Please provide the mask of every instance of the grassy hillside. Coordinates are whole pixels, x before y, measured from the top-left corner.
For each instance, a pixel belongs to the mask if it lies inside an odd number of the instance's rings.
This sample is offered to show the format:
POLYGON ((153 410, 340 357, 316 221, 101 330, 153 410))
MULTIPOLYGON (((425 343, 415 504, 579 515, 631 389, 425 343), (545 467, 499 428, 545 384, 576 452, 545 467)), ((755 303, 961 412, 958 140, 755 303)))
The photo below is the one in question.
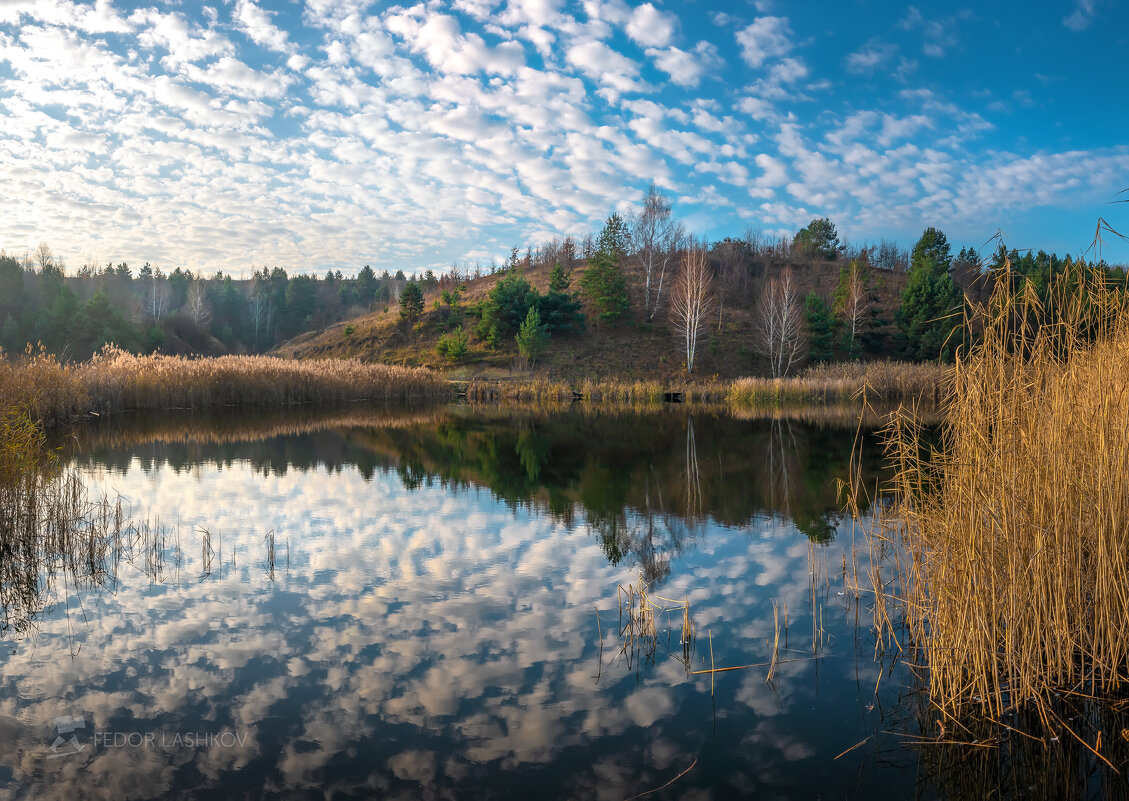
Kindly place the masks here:
MULTIPOLYGON (((356 357, 366 361, 435 368, 454 379, 519 377, 532 373, 573 380, 588 377, 647 378, 684 375, 683 353, 664 310, 649 325, 643 317, 640 291, 641 277, 636 266, 627 265, 632 312, 614 325, 602 321, 582 294, 587 326, 582 333, 553 337, 547 351, 532 370, 524 366, 512 341, 496 349, 475 335, 474 306, 485 298, 500 276, 490 275, 468 281, 460 306, 467 311, 463 327, 470 337, 471 354, 455 364, 436 353, 436 345, 443 333, 443 312, 434 308, 440 292, 426 293, 423 316, 411 331, 403 326, 395 300, 385 308, 293 339, 277 347, 274 353, 294 358, 356 357)), ((768 371, 755 350, 753 329, 756 300, 766 281, 784 268, 784 263, 758 262, 738 280, 716 292, 719 300, 699 348, 695 376, 729 378, 768 371)), ((889 356, 894 332, 894 312, 907 276, 903 273, 871 269, 870 284, 874 298, 864 359, 889 356)), ((842 262, 802 262, 789 264, 804 295, 813 290, 831 302, 842 262)), ((550 267, 536 266, 525 269, 524 276, 543 294, 548 287, 550 267)), ((571 272, 572 291, 578 291, 578 280, 586 265, 581 261, 571 272)))

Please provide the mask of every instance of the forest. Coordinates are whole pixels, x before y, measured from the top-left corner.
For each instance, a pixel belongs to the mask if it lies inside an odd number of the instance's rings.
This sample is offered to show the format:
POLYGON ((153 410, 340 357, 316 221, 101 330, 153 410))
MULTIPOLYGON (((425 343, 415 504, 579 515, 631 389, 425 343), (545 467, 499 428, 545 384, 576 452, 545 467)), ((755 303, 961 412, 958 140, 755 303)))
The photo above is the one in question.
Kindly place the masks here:
MULTIPOLYGON (((995 276, 1006 267, 1014 277, 1030 276, 1037 291, 1044 291, 1057 276, 1097 266, 1113 281, 1124 282, 1125 269, 1042 252, 1009 250, 998 240, 989 258, 966 246, 955 254, 944 232, 930 226, 909 251, 886 239, 875 244, 842 242, 831 219, 817 218, 791 236, 768 237, 750 230, 743 237, 704 242, 687 233, 665 197, 652 185, 640 208, 624 216, 613 212, 597 235, 559 238, 522 250, 514 246, 508 262, 453 265, 440 275, 430 269, 411 277, 402 269, 378 273, 366 264, 350 276, 341 270, 290 274, 278 267, 253 270, 250 278, 113 262, 68 270, 47 243, 20 257, 0 251, 0 345, 9 355, 40 347, 66 361, 86 359, 110 343, 127 352, 199 355, 266 353, 293 338, 370 315, 392 319, 402 343, 438 355, 440 364, 465 361, 477 354, 509 353, 532 366, 562 339, 629 329, 646 336, 657 327, 674 337, 682 369, 693 373, 703 341, 713 350, 740 349, 746 371, 778 376, 794 374, 803 364, 881 358, 921 361, 949 360, 965 336, 959 327, 965 300, 986 300, 995 276), (722 337, 724 313, 737 313, 738 332, 722 337), (548 277, 542 292, 530 278, 540 272, 548 277), (707 332, 716 317, 717 333, 707 332)), ((346 342, 358 328, 350 321, 337 336, 346 342)))

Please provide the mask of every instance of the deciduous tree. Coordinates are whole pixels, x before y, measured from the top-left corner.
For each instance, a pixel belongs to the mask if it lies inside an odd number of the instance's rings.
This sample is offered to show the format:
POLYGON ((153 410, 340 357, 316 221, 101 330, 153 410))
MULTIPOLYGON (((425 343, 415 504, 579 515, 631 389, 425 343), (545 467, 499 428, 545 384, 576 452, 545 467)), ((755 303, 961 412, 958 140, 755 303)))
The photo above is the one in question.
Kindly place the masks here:
POLYGON ((684 235, 683 226, 673 218, 671 204, 652 181, 644 198, 642 210, 632 218, 631 231, 636 254, 643 269, 643 301, 645 318, 651 321, 660 307, 669 266, 674 260, 684 235))
POLYGON ((184 309, 189 318, 198 326, 204 326, 211 320, 212 312, 212 307, 207 297, 206 288, 202 280, 194 280, 188 290, 184 309))
POLYGON ((701 334, 705 328, 713 301, 712 292, 712 276, 708 266, 705 252, 699 248, 693 248, 686 253, 682 260, 680 269, 670 295, 670 312, 674 330, 681 341, 685 355, 687 372, 692 373, 695 363, 697 345, 701 334))
POLYGON ((782 377, 801 362, 807 350, 805 323, 797 285, 790 269, 786 267, 778 277, 771 278, 762 290, 756 309, 754 327, 756 349, 768 359, 772 377, 782 377))
POLYGON ((860 336, 863 328, 868 319, 868 314, 873 304, 869 286, 869 277, 864 266, 857 260, 852 260, 849 264, 842 267, 834 298, 833 311, 841 329, 840 340, 843 352, 850 359, 857 359, 861 354, 860 336))

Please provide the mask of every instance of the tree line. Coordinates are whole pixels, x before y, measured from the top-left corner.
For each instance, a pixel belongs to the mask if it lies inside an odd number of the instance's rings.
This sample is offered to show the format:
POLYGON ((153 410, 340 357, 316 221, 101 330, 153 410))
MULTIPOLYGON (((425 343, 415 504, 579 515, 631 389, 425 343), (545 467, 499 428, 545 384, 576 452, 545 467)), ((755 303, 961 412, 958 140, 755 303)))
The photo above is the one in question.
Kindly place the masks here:
MULTIPOLYGON (((697 239, 674 217, 669 199, 652 183, 638 209, 627 215, 611 214, 597 235, 557 238, 536 247, 513 248, 507 263, 454 265, 442 275, 430 270, 410 279, 402 270, 378 273, 366 265, 354 277, 330 270, 322 277, 263 267, 246 280, 219 273, 207 277, 179 267, 167 273, 147 263, 135 271, 127 264, 85 265, 69 276, 46 243, 20 259, 0 252, 0 346, 10 353, 37 343, 65 358, 84 359, 109 342, 130 351, 181 353, 263 352, 291 337, 369 312, 397 306, 404 331, 434 326, 439 356, 453 362, 469 357, 477 344, 495 351, 511 349, 529 364, 537 363, 557 339, 595 328, 632 325, 641 330, 668 329, 685 371, 694 372, 704 336, 738 310, 748 323, 747 346, 772 376, 788 376, 807 363, 882 357, 945 361, 975 333, 963 327, 966 299, 983 300, 993 279, 1006 268, 1013 276, 1030 277, 1038 292, 1047 292, 1058 275, 1095 267, 1124 279, 1124 270, 1052 254, 1009 251, 1002 245, 985 261, 970 247, 953 256, 944 232, 928 227, 910 251, 886 239, 875 244, 844 242, 830 218, 816 218, 790 236, 766 236, 754 231, 708 243, 697 239), (832 292, 806 287, 797 272, 813 265, 839 272, 832 292), (467 303, 467 283, 486 274, 496 276, 485 298, 467 303), (902 287, 894 304, 880 300, 887 276, 897 274, 902 287), (532 285, 528 272, 548 268, 549 282, 544 292, 532 285)), ((343 328, 346 338, 356 333, 351 323, 343 328)))

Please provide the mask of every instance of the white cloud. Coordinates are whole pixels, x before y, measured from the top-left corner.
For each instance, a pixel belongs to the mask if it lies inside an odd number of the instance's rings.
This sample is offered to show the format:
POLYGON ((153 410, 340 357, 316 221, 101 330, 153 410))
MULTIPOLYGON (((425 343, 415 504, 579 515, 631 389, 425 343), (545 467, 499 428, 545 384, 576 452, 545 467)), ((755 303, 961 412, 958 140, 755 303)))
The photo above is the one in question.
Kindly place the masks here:
POLYGON ((653 59, 657 67, 668 74, 673 82, 682 86, 695 86, 699 84, 704 71, 702 64, 692 54, 675 47, 670 47, 664 50, 652 49, 646 50, 646 55, 653 59))
POLYGON ((253 0, 237 0, 233 15, 240 28, 253 42, 269 49, 282 53, 292 53, 292 48, 287 34, 272 23, 272 15, 255 4, 253 0))
POLYGON ((246 97, 263 97, 275 99, 281 97, 293 81, 292 76, 280 70, 269 73, 260 72, 233 58, 225 55, 203 69, 191 63, 185 67, 184 74, 191 81, 208 85, 224 92, 230 92, 246 97))
POLYGON ((872 72, 878 67, 891 59, 898 52, 895 45, 871 38, 858 50, 853 52, 846 57, 845 63, 848 71, 855 73, 865 73, 872 72))
POLYGON ((768 154, 760 153, 755 158, 756 166, 762 170, 762 174, 757 180, 757 184, 767 187, 775 187, 785 185, 788 180, 787 171, 784 164, 778 159, 768 154))
POLYGON ((787 54, 793 47, 790 27, 786 18, 774 16, 758 17, 750 25, 736 33, 736 39, 741 48, 743 58, 751 67, 758 68, 767 60, 777 58, 787 54))
POLYGON ((906 31, 920 31, 923 38, 923 54, 933 57, 942 57, 959 43, 959 35, 957 29, 960 22, 971 18, 971 12, 961 11, 952 16, 932 19, 925 18, 918 8, 910 6, 906 16, 899 20, 898 27, 906 31))
POLYGON ((1072 13, 1063 19, 1063 25, 1073 31, 1078 32, 1084 30, 1089 27, 1093 20, 1096 9, 1096 0, 1075 0, 1075 7, 1072 13))
POLYGON ((639 69, 637 63, 614 50, 601 41, 590 41, 569 48, 566 55, 567 61, 590 77, 620 92, 643 91, 648 87, 638 79, 639 69))
MULTIPOLYGON (((534 233, 582 233, 613 209, 628 210, 649 177, 703 207, 742 197, 731 213, 756 222, 762 199, 782 226, 790 214, 826 213, 881 232, 923 213, 947 210, 955 221, 988 209, 986 189, 960 189, 963 176, 989 164, 999 179, 1027 180, 1030 147, 1004 157, 1008 131, 991 127, 989 99, 1026 97, 1009 86, 972 106, 955 103, 939 90, 893 88, 869 109, 833 92, 841 76, 816 71, 825 62, 797 51, 787 18, 719 19, 736 32, 709 32, 757 71, 731 88, 725 66, 714 42, 677 43, 681 25, 664 4, 590 0, 579 9, 560 0, 461 0, 440 10, 434 3, 376 9, 359 0, 310 0, 301 21, 267 13, 259 0, 234 0, 229 26, 215 13, 146 8, 123 15, 108 2, 31 1, 0 4, 0 125, 0 177, 13 199, 0 217, 0 243, 12 250, 62 236, 81 255, 240 270, 253 261, 287 267, 445 264, 463 252, 498 252, 534 233), (661 93, 643 79, 651 67, 669 78, 672 91, 661 93)), ((881 39, 869 39, 838 63, 847 71, 909 80, 918 64, 881 39)), ((1032 197, 1056 199, 1072 191, 1088 196, 1120 168, 1124 154, 1096 148, 1071 157, 1103 171, 1088 183, 1046 152, 1036 165, 1054 165, 1061 190, 1032 197)), ((954 48, 962 15, 930 19, 911 7, 899 26, 919 33, 927 54, 954 48)), ((928 59, 919 71, 922 84, 933 86, 928 59)))
POLYGON ((676 18, 669 14, 659 10, 651 2, 646 2, 633 10, 625 28, 629 37, 641 45, 648 47, 661 48, 670 44, 674 34, 676 18))
POLYGON ((176 13, 164 13, 152 8, 136 11, 129 18, 130 23, 143 28, 138 35, 137 40, 141 47, 148 49, 162 48, 168 52, 162 61, 171 66, 205 60, 216 56, 233 54, 236 50, 230 40, 212 29, 203 29, 176 13))

